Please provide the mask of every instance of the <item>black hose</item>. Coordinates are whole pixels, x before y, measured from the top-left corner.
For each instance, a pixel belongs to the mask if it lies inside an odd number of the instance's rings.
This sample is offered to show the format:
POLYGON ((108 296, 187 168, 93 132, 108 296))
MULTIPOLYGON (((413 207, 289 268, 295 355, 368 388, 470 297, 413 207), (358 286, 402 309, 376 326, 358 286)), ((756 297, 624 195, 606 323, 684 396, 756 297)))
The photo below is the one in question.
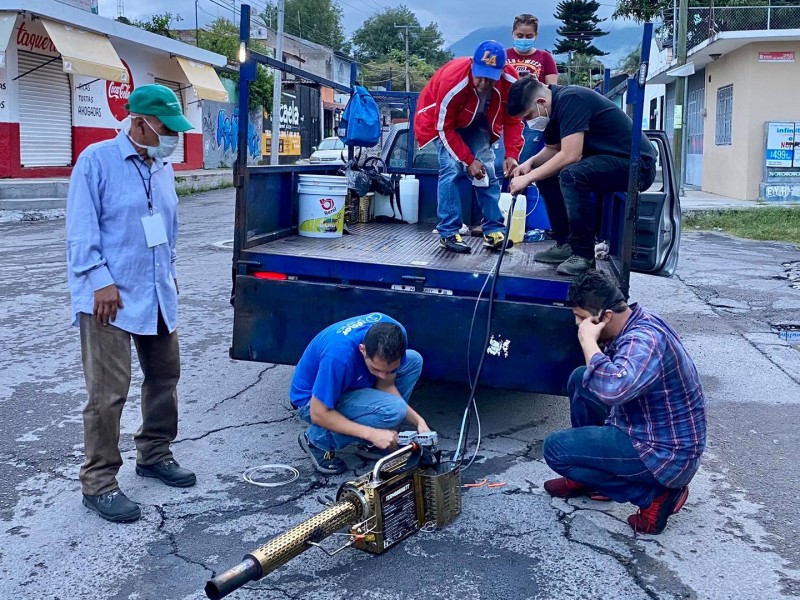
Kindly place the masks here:
MULTIPOLYGON (((511 199, 511 203, 507 214, 505 236, 500 254, 493 270, 492 279, 488 297, 489 301, 487 319, 486 331, 484 343, 481 349, 481 355, 466 405, 465 411, 469 411, 474 399, 482 370, 485 360, 486 352, 491 336, 491 327, 495 297, 495 291, 502 263, 510 238, 510 230, 513 213, 517 198, 517 194, 513 194, 511 199)), ((468 417, 466 424, 463 440, 463 444, 464 450, 466 450, 470 421, 468 417)), ((463 459, 461 453, 461 448, 457 448, 455 453, 463 459)), ((473 462, 474 457, 467 466, 468 467, 473 462)))

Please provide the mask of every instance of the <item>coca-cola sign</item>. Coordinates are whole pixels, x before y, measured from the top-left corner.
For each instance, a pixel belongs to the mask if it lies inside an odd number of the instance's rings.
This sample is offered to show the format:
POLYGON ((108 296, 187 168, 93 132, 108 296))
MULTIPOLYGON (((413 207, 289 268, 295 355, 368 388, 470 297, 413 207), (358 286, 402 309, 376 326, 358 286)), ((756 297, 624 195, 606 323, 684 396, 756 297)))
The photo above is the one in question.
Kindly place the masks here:
POLYGON ((134 88, 134 82, 130 68, 123 59, 122 62, 128 73, 128 83, 122 83, 111 81, 106 81, 106 89, 108 105, 113 116, 119 121, 125 120, 129 111, 125 108, 128 102, 129 97, 134 88))

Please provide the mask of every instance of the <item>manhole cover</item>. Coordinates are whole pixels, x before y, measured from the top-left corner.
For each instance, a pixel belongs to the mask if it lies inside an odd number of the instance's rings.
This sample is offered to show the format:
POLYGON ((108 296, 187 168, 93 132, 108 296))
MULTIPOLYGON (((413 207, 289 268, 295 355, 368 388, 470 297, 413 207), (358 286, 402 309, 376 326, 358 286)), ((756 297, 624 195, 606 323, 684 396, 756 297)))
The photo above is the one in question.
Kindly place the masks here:
POLYGON ((233 249, 233 240, 228 240, 212 243, 212 247, 215 249, 229 251, 233 249))

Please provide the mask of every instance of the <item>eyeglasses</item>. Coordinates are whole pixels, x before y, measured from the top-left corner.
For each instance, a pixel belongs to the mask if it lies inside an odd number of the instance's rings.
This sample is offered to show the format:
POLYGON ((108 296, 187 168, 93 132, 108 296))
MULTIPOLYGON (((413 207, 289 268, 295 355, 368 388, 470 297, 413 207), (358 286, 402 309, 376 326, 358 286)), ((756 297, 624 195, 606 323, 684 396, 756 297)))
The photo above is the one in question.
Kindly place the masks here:
POLYGON ((527 14, 522 14, 514 18, 514 26, 519 24, 538 25, 538 19, 535 15, 527 14))

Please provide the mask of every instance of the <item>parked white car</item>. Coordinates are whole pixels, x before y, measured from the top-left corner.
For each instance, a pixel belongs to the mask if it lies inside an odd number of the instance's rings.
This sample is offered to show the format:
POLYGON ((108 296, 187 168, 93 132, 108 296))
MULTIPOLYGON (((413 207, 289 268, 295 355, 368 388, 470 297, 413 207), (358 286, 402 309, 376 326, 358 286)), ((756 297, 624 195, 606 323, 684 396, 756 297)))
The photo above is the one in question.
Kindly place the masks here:
POLYGON ((318 147, 315 148, 309 159, 309 164, 322 164, 343 165, 342 152, 345 147, 342 141, 337 137, 329 137, 323 139, 318 147))

